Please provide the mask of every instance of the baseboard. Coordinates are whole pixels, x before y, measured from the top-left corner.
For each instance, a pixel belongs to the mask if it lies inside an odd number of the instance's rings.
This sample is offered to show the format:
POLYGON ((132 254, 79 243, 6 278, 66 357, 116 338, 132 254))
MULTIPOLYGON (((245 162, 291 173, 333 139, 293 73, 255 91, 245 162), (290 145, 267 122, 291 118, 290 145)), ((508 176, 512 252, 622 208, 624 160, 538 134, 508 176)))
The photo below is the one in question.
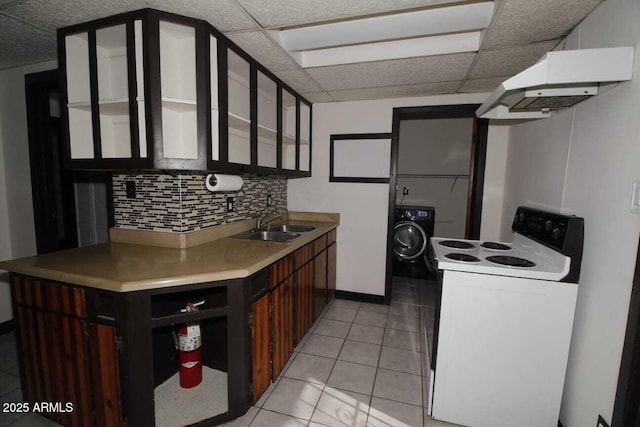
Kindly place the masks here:
POLYGON ((363 302, 379 304, 385 304, 385 297, 380 295, 376 295, 361 293, 347 291, 337 290, 335 292, 335 298, 363 302))
POLYGON ((11 320, 0 323, 0 335, 11 332, 15 329, 15 323, 13 319, 11 320))

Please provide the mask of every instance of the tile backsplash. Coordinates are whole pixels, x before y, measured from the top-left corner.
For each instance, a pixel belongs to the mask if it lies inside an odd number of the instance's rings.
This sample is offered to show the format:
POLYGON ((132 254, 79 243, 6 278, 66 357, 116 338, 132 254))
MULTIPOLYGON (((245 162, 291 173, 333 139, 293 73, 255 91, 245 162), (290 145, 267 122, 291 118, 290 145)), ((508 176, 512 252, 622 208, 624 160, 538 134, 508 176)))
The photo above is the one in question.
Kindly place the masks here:
POLYGON ((173 174, 113 174, 113 194, 115 227, 133 229, 169 232, 184 232, 195 231, 275 212, 283 212, 287 210, 287 178, 265 176, 243 175, 244 185, 240 191, 215 193, 208 191, 205 186, 206 174, 197 173, 173 174), (136 198, 128 198, 126 192, 126 181, 135 181, 136 198), (227 212, 226 197, 234 197, 234 212, 227 212), (272 207, 267 207, 267 195, 272 197, 272 207))

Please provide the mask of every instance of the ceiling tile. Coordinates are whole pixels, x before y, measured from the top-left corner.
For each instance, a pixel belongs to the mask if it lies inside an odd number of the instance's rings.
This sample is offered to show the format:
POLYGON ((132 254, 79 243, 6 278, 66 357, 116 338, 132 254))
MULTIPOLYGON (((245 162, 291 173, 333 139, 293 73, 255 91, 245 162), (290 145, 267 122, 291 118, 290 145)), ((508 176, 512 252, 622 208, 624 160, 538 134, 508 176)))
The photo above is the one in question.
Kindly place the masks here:
POLYGON ((505 80, 510 76, 505 77, 501 77, 469 80, 465 81, 460 90, 460 92, 490 92, 494 90, 505 80))
POLYGON ((297 70, 292 70, 275 72, 274 74, 296 91, 300 93, 313 92, 320 92, 324 89, 318 85, 306 72, 301 69, 297 70))
POLYGON ((411 84, 463 80, 476 54, 472 53, 456 54, 362 63, 313 68, 306 69, 310 74, 326 91, 337 91, 349 89, 398 86, 411 84))
POLYGON ((332 102, 335 100, 328 93, 324 92, 308 92, 306 93, 301 93, 302 96, 313 103, 319 103, 332 102))
POLYGON ((511 47, 547 40, 559 38, 567 35, 572 28, 585 18, 603 0, 503 0, 489 29, 483 47, 489 49, 511 47))
POLYGON ((280 27, 319 22, 357 16, 370 15, 413 8, 418 8, 432 6, 440 4, 457 2, 457 0, 354 0, 347 1, 341 0, 326 0, 322 1, 312 0, 237 0, 263 27, 280 27))
POLYGON ((420 84, 386 87, 380 87, 357 89, 351 90, 333 91, 328 93, 337 101, 361 100, 374 99, 421 96, 450 93, 455 93, 461 84, 461 81, 454 81, 452 82, 445 82, 420 84))
POLYGON ((0 28, 2 28, 2 37, 0 37, 0 69, 10 68, 23 65, 51 60, 56 58, 56 39, 55 35, 47 33, 8 17, 0 15, 0 28))
POLYGON ((554 48, 561 40, 549 40, 551 41, 542 42, 529 45, 497 50, 482 51, 479 53, 478 60, 472 69, 469 78, 473 79, 494 77, 501 76, 511 76, 521 71, 537 62, 544 54, 554 48))
POLYGON ((251 31, 253 32, 232 33, 227 35, 230 39, 268 69, 273 72, 277 71, 298 69, 299 65, 286 53, 283 50, 280 46, 275 43, 266 35, 261 31, 251 31))
POLYGON ((221 32, 252 29, 258 28, 258 26, 252 18, 233 0, 217 0, 213 1, 209 0, 148 0, 149 6, 150 7, 182 15, 205 20, 211 24, 221 32))

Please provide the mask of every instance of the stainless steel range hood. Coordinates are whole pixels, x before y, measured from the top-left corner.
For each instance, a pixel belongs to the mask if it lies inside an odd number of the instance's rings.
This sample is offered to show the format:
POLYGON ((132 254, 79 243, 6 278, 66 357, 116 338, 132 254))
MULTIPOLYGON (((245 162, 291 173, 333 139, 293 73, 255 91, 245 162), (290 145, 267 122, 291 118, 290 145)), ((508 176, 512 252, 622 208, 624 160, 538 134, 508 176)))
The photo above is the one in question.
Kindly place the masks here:
POLYGON ((550 117, 551 111, 567 108, 590 97, 599 93, 600 84, 631 80, 632 76, 634 47, 618 47, 614 48, 590 49, 550 52, 534 65, 502 83, 476 111, 476 117, 494 119, 529 119, 550 117))

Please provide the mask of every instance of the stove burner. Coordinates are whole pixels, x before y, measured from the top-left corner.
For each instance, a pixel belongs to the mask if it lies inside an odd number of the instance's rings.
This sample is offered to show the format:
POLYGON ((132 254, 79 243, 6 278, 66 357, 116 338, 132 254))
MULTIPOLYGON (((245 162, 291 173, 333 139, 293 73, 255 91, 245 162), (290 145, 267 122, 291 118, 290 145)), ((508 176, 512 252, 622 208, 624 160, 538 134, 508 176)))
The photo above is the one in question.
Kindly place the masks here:
POLYGON ((444 255, 446 256, 444 257, 451 259, 455 261, 468 262, 480 262, 480 259, 474 256, 466 254, 460 253, 449 253, 444 255))
POLYGON ((501 243, 493 242, 485 242, 480 245, 481 246, 486 249, 495 250, 509 250, 512 248, 509 246, 501 243))
POLYGON ((452 248, 459 249, 471 249, 476 247, 472 244, 467 242, 454 240, 447 240, 439 242, 439 245, 452 248))
POLYGON ((504 265, 516 267, 533 267, 536 265, 534 262, 521 258, 510 256, 490 256, 485 258, 486 260, 494 263, 504 265))

